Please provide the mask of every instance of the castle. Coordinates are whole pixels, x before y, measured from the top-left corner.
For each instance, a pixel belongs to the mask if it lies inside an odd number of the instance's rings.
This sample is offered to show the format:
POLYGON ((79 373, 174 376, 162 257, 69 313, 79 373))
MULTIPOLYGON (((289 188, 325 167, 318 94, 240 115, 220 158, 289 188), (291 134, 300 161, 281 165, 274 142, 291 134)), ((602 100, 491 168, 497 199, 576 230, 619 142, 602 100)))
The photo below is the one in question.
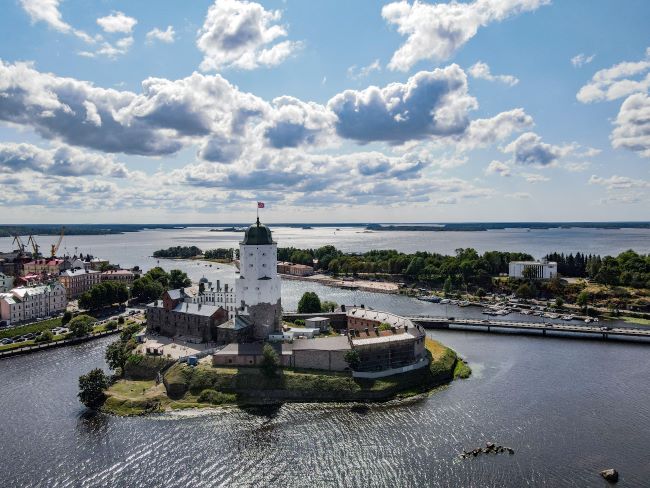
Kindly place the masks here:
POLYGON ((240 271, 233 290, 227 283, 222 288, 219 282, 214 286, 205 278, 201 279, 199 295, 190 295, 183 289, 166 291, 163 298, 147 305, 147 319, 148 329, 166 335, 199 339, 204 342, 242 342, 267 339, 273 333, 282 333, 281 320, 281 281, 277 271, 277 243, 273 241, 271 230, 260 222, 258 217, 256 223, 249 227, 239 245, 240 271))

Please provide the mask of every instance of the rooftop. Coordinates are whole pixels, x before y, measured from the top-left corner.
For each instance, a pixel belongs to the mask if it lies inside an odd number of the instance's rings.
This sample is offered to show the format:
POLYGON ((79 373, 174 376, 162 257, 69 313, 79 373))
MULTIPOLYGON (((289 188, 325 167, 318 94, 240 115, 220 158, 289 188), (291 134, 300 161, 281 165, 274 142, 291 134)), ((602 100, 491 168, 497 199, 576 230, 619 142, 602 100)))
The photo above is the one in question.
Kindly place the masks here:
POLYGON ((252 225, 246 230, 244 239, 240 244, 247 245, 269 245, 273 244, 272 236, 271 231, 266 225, 260 224, 259 217, 258 218, 256 224, 252 225))
POLYGON ((293 343, 293 350, 323 350, 327 351, 332 350, 346 350, 351 348, 347 336, 337 336, 335 337, 329 337, 313 339, 296 339, 293 343))

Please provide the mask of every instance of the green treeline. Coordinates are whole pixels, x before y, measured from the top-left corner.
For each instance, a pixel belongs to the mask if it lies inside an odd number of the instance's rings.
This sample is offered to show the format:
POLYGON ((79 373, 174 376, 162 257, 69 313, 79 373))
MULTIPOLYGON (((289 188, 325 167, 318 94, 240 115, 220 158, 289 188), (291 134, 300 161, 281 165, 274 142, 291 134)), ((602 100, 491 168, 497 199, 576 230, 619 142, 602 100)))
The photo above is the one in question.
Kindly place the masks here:
POLYGON ((181 258, 188 259, 203 254, 202 250, 195 246, 176 246, 165 249, 156 251, 153 254, 154 257, 159 258, 181 258))
POLYGON ((650 288, 650 255, 641 255, 632 250, 628 250, 615 257, 609 256, 602 258, 596 255, 585 255, 580 253, 567 255, 556 253, 552 253, 546 256, 549 260, 558 262, 558 271, 561 275, 569 277, 587 277, 600 284, 618 286, 616 285, 630 286, 636 288, 650 288))
POLYGON ((239 253, 230 248, 220 248, 203 251, 196 246, 176 246, 165 249, 158 250, 153 253, 153 256, 157 258, 175 258, 190 259, 201 255, 207 259, 227 259, 232 260, 234 256, 239 253))

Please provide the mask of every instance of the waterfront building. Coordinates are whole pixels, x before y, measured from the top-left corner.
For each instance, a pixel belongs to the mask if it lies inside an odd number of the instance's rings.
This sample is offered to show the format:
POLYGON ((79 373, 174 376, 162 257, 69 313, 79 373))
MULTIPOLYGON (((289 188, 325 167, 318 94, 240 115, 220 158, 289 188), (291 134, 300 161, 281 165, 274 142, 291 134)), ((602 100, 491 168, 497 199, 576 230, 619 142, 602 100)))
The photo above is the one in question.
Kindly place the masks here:
POLYGON ((60 272, 59 280, 67 291, 68 300, 77 298, 95 285, 101 283, 101 273, 98 271, 80 268, 70 269, 60 272))
POLYGON ((273 241, 271 231, 267 226, 261 224, 258 218, 256 223, 247 229, 239 247, 240 265, 240 275, 236 282, 237 314, 245 315, 253 328, 252 336, 258 340, 266 339, 270 334, 281 332, 281 281, 277 271, 277 243, 273 241))
POLYGON ((23 287, 13 288, 10 292, 0 295, 0 316, 2 320, 11 323, 15 323, 32 320, 39 318, 44 318, 65 311, 68 303, 65 289, 59 282, 54 282, 49 284, 32 287, 23 287))
POLYGON ((320 329, 320 331, 327 331, 330 327, 330 319, 326 317, 311 317, 305 319, 305 326, 307 327, 320 329))
POLYGON ((0 292, 4 293, 12 289, 13 288, 14 278, 5 274, 2 272, 0 272, 0 292))
POLYGON ((541 280, 550 279, 557 276, 557 262, 552 262, 544 259, 540 261, 511 261, 509 264, 509 277, 512 278, 523 279, 521 278, 541 280))
POLYGON ((301 276, 301 277, 313 275, 314 273, 314 268, 311 266, 301 264, 297 264, 286 262, 277 262, 277 273, 282 274, 293 276, 301 276))
POLYGON ((146 308, 147 330, 171 337, 178 337, 186 340, 200 342, 218 342, 217 326, 227 321, 227 313, 223 308, 199 303, 192 303, 184 301, 186 292, 182 289, 166 291, 163 295, 162 299, 148 304, 146 308))
POLYGON ((409 319, 391 313, 359 308, 352 308, 347 311, 348 327, 348 334, 353 349, 359 353, 360 364, 356 371, 363 372, 384 372, 422 365, 426 358, 425 345, 425 330, 420 326, 415 324, 409 319))

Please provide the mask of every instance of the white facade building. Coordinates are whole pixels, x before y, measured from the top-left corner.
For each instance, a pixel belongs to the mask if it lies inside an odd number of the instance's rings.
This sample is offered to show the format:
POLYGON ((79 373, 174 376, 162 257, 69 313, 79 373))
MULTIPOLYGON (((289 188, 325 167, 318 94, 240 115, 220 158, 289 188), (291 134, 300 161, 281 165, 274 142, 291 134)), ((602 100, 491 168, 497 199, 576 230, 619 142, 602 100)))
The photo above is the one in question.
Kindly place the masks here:
POLYGON ((3 293, 8 291, 12 289, 13 288, 14 278, 11 276, 5 275, 4 273, 0 272, 0 293, 3 293))
POLYGON ((269 228, 261 224, 258 218, 256 223, 246 231, 244 240, 240 242, 240 276, 236 283, 236 295, 238 312, 247 316, 253 325, 253 338, 258 339, 265 339, 272 333, 281 331, 281 281, 277 271, 277 243, 272 240, 272 235, 269 228))
POLYGON ((546 260, 539 261, 511 261, 509 264, 509 278, 521 278, 542 280, 543 279, 551 279, 557 275, 557 262, 550 262, 546 260))
POLYGON ((203 290, 193 295, 187 295, 183 302, 210 305, 222 308, 228 312, 228 318, 233 320, 237 311, 237 299, 235 289, 227 284, 222 286, 218 279, 215 285, 203 277, 200 282, 203 286, 203 290))
POLYGON ((0 294, 0 318, 4 321, 11 323, 33 320, 37 318, 44 318, 66 310, 68 302, 66 295, 66 289, 59 283, 55 283, 33 287, 21 287, 12 289, 9 293, 0 294))

